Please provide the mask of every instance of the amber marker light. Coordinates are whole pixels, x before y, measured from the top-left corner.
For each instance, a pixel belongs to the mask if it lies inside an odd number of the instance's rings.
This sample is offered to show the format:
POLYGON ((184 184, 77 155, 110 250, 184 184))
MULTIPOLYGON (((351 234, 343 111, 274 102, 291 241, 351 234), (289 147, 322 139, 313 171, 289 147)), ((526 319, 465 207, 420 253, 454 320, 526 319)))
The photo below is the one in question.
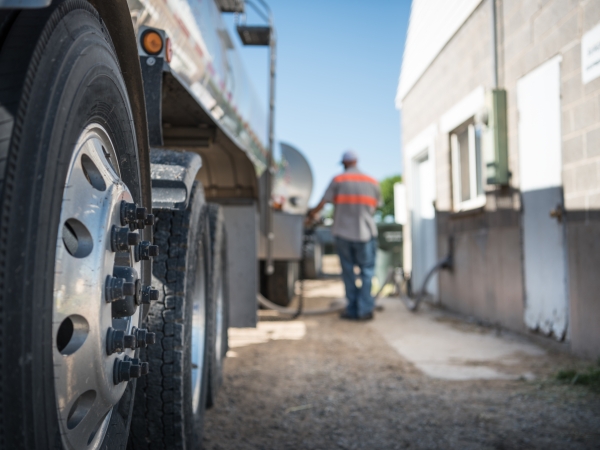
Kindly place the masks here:
POLYGON ((163 47, 163 41, 159 33, 152 30, 147 30, 142 36, 142 46, 145 52, 151 55, 157 55, 162 51, 163 47))
POLYGON ((173 53, 172 44, 171 39, 167 37, 166 42, 166 51, 165 49, 166 59, 167 63, 170 63, 172 59, 173 53))

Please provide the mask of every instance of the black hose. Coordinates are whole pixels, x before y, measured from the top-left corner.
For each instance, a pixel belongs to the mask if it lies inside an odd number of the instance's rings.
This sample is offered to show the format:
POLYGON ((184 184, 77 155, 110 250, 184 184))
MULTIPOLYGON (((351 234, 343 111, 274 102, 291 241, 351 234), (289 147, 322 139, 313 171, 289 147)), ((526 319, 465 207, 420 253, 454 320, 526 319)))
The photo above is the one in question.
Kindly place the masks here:
POLYGON ((413 301, 411 291, 410 278, 405 277, 405 274, 402 268, 393 268, 389 270, 387 277, 374 297, 377 301, 385 286, 389 283, 394 282, 395 286, 406 306, 411 312, 416 312, 422 299, 426 293, 426 286, 435 273, 443 269, 451 270, 453 267, 453 263, 454 243, 453 236, 450 236, 448 243, 448 252, 447 256, 434 265, 428 272, 422 284, 413 301), (403 296, 401 292, 401 286, 397 279, 401 277, 406 283, 406 296, 403 296))
POLYGON ((409 310, 413 311, 417 310, 422 299, 426 292, 426 288, 427 284, 432 276, 437 272, 442 269, 449 268, 448 261, 449 256, 440 261, 433 267, 430 270, 427 274, 422 284, 421 288, 418 292, 412 305, 409 306, 409 310))
POLYGON ((448 242, 448 253, 446 257, 441 260, 433 267, 430 270, 427 274, 422 284, 421 288, 418 292, 413 305, 409 306, 409 310, 413 311, 417 310, 422 299, 426 292, 426 288, 427 284, 433 275, 437 272, 443 269, 451 270, 453 267, 454 239, 453 236, 450 236, 448 242))
POLYGON ((315 228, 318 222, 314 222, 306 229, 303 237, 302 256, 300 270, 300 290, 298 307, 295 309, 282 307, 270 301, 260 294, 257 294, 257 300, 260 305, 268 309, 276 311, 281 314, 291 315, 290 319, 293 320, 297 318, 301 315, 315 315, 328 314, 342 311, 346 307, 345 303, 333 304, 329 308, 304 311, 304 291, 305 271, 304 269, 307 256, 307 249, 312 237, 315 232, 315 228))

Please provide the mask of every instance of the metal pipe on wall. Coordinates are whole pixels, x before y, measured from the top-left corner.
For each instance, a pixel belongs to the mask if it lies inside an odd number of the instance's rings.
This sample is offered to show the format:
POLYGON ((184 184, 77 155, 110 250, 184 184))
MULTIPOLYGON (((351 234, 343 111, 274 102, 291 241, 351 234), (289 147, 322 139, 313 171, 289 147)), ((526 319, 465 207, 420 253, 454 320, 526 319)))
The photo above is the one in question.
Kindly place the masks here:
POLYGON ((496 89, 498 88, 498 60, 497 37, 497 23, 496 4, 496 0, 490 0, 491 10, 491 35, 492 53, 493 75, 493 88, 496 89))

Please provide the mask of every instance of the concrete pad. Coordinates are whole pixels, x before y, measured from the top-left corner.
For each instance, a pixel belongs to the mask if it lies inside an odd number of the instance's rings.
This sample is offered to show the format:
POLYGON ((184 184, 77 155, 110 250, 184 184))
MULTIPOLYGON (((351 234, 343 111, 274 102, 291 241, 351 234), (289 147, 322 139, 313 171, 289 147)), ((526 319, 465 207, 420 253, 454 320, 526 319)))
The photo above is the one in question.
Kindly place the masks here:
POLYGON ((257 328, 230 328, 228 334, 229 347, 234 348, 243 347, 248 345, 265 343, 271 340, 301 340, 306 334, 306 323, 303 321, 282 321, 280 322, 258 322, 257 328))
POLYGON ((508 336, 499 336, 494 332, 478 327, 461 326, 457 320, 449 320, 440 312, 423 307, 416 313, 410 313, 399 299, 382 299, 381 304, 386 308, 383 312, 376 315, 376 319, 369 324, 376 331, 402 356, 411 362, 428 377, 453 380, 494 379, 514 379, 523 378, 530 379, 534 377, 522 363, 528 358, 545 354, 544 350, 522 339, 508 336))

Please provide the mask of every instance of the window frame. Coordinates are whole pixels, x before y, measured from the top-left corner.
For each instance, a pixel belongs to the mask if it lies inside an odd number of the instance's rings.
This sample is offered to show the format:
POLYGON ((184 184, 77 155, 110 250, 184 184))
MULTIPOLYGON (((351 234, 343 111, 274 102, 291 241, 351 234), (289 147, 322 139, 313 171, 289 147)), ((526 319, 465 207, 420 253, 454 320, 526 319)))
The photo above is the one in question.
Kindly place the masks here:
POLYGON ((479 149, 479 175, 481 179, 477 180, 477 158, 476 123, 473 116, 449 133, 451 156, 451 171, 453 206, 454 212, 458 212, 476 209, 484 206, 486 202, 485 187, 483 179, 484 171, 481 144, 482 137, 480 134, 479 149), (468 133, 469 157, 469 191, 470 195, 468 200, 461 200, 462 189, 461 178, 460 150, 458 143, 458 135, 465 131, 465 128, 468 133), (481 193, 477 192, 478 188, 478 180, 481 185, 481 193))

